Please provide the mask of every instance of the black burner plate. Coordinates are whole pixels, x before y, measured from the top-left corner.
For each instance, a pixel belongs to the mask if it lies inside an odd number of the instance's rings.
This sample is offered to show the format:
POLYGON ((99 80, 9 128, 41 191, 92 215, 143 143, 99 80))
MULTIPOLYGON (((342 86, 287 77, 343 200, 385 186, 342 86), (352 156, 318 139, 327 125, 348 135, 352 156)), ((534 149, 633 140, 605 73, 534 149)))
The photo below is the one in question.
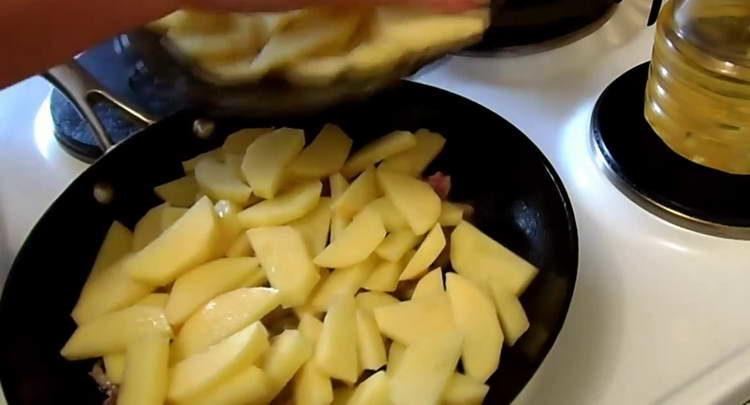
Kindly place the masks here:
POLYGON ((606 172, 620 190, 648 210, 679 225, 703 232, 727 237, 750 238, 750 176, 729 174, 696 164, 672 151, 651 128, 644 117, 645 88, 648 76, 649 62, 629 71, 610 84, 598 100, 592 118, 592 132, 594 145, 600 156, 606 172))

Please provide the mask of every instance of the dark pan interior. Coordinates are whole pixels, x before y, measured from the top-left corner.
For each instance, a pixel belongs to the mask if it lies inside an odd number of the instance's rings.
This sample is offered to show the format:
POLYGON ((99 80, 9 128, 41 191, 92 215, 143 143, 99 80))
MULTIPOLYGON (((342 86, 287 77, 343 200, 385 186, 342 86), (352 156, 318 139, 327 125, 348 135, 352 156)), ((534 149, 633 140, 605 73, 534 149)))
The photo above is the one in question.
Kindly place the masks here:
POLYGON ((191 135, 192 120, 202 116, 190 111, 182 112, 160 122, 122 143, 86 171, 56 200, 33 230, 15 260, 0 302, 0 378, 9 404, 98 404, 103 398, 88 375, 93 361, 68 362, 57 354, 75 327, 69 315, 106 231, 113 220, 119 220, 131 227, 150 208, 158 203, 151 187, 182 175, 181 161, 221 144, 223 137, 235 129, 251 126, 292 126, 305 128, 310 137, 326 122, 338 123, 355 141, 355 148, 394 129, 414 130, 424 127, 440 132, 448 139, 446 148, 429 171, 440 170, 453 176, 452 200, 471 201, 476 209, 474 221, 480 228, 540 268, 541 272, 522 298, 531 322, 530 330, 514 347, 504 349, 500 368, 488 382, 491 386, 486 404, 509 403, 527 383, 550 349, 564 321, 576 281, 578 256, 577 231, 571 206, 562 184, 547 160, 525 136, 508 122, 477 104, 447 92, 419 84, 404 82, 368 100, 334 109, 314 116, 269 120, 223 118, 217 121, 217 132, 211 140, 201 140, 191 135), (111 205, 101 205, 93 199, 92 188, 98 182, 110 183, 115 191, 111 205))

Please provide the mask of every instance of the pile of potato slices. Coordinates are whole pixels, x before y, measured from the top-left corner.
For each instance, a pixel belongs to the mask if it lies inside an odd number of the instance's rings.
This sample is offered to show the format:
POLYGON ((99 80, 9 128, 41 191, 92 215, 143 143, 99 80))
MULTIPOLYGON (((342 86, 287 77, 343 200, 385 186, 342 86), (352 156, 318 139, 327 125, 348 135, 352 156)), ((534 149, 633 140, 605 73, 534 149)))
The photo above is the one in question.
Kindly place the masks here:
POLYGON ((413 66, 478 41, 488 24, 488 9, 478 9, 456 14, 445 14, 432 11, 393 6, 362 9, 314 8, 275 13, 235 14, 227 13, 219 14, 188 10, 181 10, 153 23, 148 27, 162 34, 168 49, 197 66, 201 76, 217 84, 233 85, 257 82, 265 77, 272 76, 302 86, 323 86, 338 80, 361 80, 386 75, 400 65, 413 66))
POLYGON ((350 153, 354 142, 339 126, 327 124, 307 146, 304 130, 289 128, 247 128, 229 135, 222 146, 183 163, 185 176, 154 188, 165 203, 148 210, 132 231, 115 221, 105 238, 72 315, 78 326, 60 353, 69 361, 103 357, 104 371, 97 364, 98 380, 121 404, 254 404, 281 403, 308 404, 480 404, 490 388, 485 383, 499 366, 503 345, 512 345, 528 330, 529 322, 518 298, 537 274, 537 269, 468 222, 472 206, 448 201, 450 177, 439 173, 424 179, 423 172, 447 144, 443 136, 433 131, 393 131, 350 153))

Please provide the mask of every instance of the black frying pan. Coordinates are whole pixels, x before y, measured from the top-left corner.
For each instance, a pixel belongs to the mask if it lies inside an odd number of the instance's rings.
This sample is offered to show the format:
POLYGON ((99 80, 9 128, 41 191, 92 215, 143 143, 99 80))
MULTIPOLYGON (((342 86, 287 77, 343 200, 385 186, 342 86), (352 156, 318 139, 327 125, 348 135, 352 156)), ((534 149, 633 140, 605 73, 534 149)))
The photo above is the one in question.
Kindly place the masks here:
POLYGON ((355 148, 394 129, 414 130, 425 127, 446 135, 447 147, 428 171, 440 170, 453 176, 452 199, 472 202, 476 211, 473 220, 477 226, 540 268, 541 272, 521 299, 532 323, 530 329, 514 347, 504 349, 500 368, 488 382, 491 386, 486 404, 509 403, 524 387, 548 353, 563 324, 574 289, 578 259, 577 231, 572 208, 560 179, 544 156, 518 129, 489 110, 456 95, 424 85, 404 82, 367 100, 332 109, 313 115, 274 119, 220 118, 212 125, 195 125, 196 119, 208 118, 194 111, 184 111, 152 125, 109 151, 71 184, 42 217, 29 236, 13 264, 0 303, 0 378, 9 404, 100 404, 103 398, 88 374, 93 361, 67 362, 58 353, 76 326, 69 316, 104 236, 113 219, 132 227, 149 208, 159 203, 151 188, 182 175, 181 161, 220 145, 225 136, 240 127, 290 126, 303 128, 313 136, 324 123, 334 122, 355 139, 355 148), (194 126, 204 137, 194 136, 194 126))

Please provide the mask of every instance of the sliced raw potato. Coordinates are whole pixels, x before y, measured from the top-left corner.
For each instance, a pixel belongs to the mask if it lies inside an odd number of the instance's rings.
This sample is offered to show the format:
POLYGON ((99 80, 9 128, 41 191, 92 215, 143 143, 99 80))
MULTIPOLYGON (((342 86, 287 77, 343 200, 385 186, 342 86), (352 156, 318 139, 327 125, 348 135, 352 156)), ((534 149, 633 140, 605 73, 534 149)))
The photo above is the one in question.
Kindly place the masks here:
POLYGON ((80 325, 87 323, 106 313, 124 308, 136 302, 146 296, 154 290, 154 286, 133 280, 130 276, 128 268, 124 264, 129 256, 125 256, 123 259, 98 272, 94 278, 87 282, 71 314, 72 318, 80 325))
POLYGON ((281 186, 286 166, 298 155, 303 148, 305 143, 304 132, 298 129, 281 128, 272 132, 262 135, 248 146, 241 167, 246 180, 252 189, 254 194, 263 198, 269 199, 274 197, 281 186))
POLYGON ((316 291, 310 303, 312 309, 316 312, 326 312, 333 301, 334 302, 340 295, 353 296, 368 278, 378 263, 378 258, 372 255, 363 261, 352 266, 337 269, 333 270, 316 291))
POLYGON ((442 333, 455 331, 456 327, 449 298, 445 293, 440 293, 433 296, 403 302, 393 305, 378 307, 373 310, 374 315, 381 332, 388 337, 403 344, 409 345, 425 336, 436 335, 442 333))
POLYGON ((286 330, 275 338, 271 346, 262 363, 262 368, 270 382, 266 398, 262 403, 267 403, 278 394, 304 364, 310 359, 313 354, 313 348, 311 343, 297 330, 286 330))
POLYGON ((235 22, 230 19, 224 29, 207 32, 198 32, 179 29, 171 29, 167 32, 166 36, 172 49, 187 57, 199 59, 220 59, 250 53, 256 51, 258 47, 263 45, 258 43, 256 35, 254 35, 255 27, 251 24, 235 22))
POLYGON ((415 136, 411 132, 405 131, 394 131, 371 142, 355 152, 345 165, 341 172, 345 177, 350 178, 365 170, 368 167, 382 160, 410 149, 416 146, 417 142, 415 136))
POLYGON ((381 335, 377 324, 372 313, 364 309, 358 308, 356 321, 357 329, 356 333, 357 337, 357 343, 358 359, 360 368, 368 370, 377 370, 386 364, 386 353, 384 341, 381 335))
POLYGON ((404 353, 406 349, 406 345, 393 341, 389 348, 388 357, 388 361, 387 370, 388 374, 392 376, 396 371, 400 364, 404 353))
POLYGON ((400 302, 399 300, 389 294, 378 292, 362 292, 357 294, 355 298, 358 308, 371 312, 376 308, 388 305, 396 304, 400 302))
POLYGON ((179 361, 202 351, 259 320, 278 306, 280 301, 279 291, 273 288, 255 287, 253 288, 242 288, 228 292, 218 296, 207 303, 199 310, 191 315, 183 325, 173 342, 171 360, 179 361))
MULTIPOLYGON (((244 174, 241 167, 244 156, 244 149, 242 153, 231 153, 225 152, 224 155, 225 164, 231 168, 232 170, 239 178, 244 179, 244 174)), ((253 204, 263 199, 262 198, 253 195, 252 194, 245 205, 248 206, 253 204)))
POLYGON ((505 336, 505 341, 509 346, 513 346, 517 341, 529 328, 529 321, 525 312, 517 296, 512 291, 492 283, 490 287, 499 319, 505 336))
POLYGON ((245 257, 253 255, 254 252, 250 243, 249 239, 245 233, 241 233, 229 246, 226 251, 226 257, 245 257))
POLYGON ((329 231, 331 223, 331 199, 327 197, 321 197, 316 208, 303 217, 291 222, 289 225, 298 230, 302 236, 308 249, 309 254, 314 257, 323 251, 328 241, 329 231))
POLYGON ((312 343, 316 344, 320 336, 323 327, 323 323, 319 319, 308 313, 301 315, 298 327, 298 329, 302 335, 312 343))
POLYGON ((397 231, 391 232, 376 249, 375 252, 378 256, 388 261, 393 262, 399 261, 404 255, 418 244, 421 238, 413 233, 410 229, 403 229, 397 231))
POLYGON ((270 382, 265 373, 259 368, 255 366, 249 366, 234 374, 213 387, 189 398, 185 401, 178 402, 179 405, 226 405, 249 404, 263 403, 268 396, 268 389, 270 382))
POLYGON ((113 384, 121 384, 123 379, 124 374, 125 362, 125 353, 114 353, 103 356, 103 360, 107 377, 113 384))
POLYGON ((365 210, 353 218, 352 222, 345 228, 341 234, 318 255, 314 258, 314 263, 322 267, 337 268, 351 266, 364 260, 373 252, 386 236, 386 231, 380 218, 374 211, 369 210, 365 210))
POLYGON ((249 230, 247 234, 271 285, 279 291, 280 303, 285 307, 293 307, 305 303, 308 297, 320 278, 319 271, 312 261, 300 232, 289 226, 280 227, 258 228, 249 230))
POLYGON ((314 361, 308 361, 300 370, 295 377, 292 388, 293 392, 294 404, 301 405, 329 405, 333 400, 333 390, 330 378, 319 370, 314 361))
POLYGON ((457 329, 462 332, 464 337, 462 355, 462 363, 464 371, 467 375, 481 382, 486 381, 495 371, 499 364, 504 336, 500 326, 493 302, 482 289, 469 280, 456 273, 447 273, 446 278, 446 289, 449 296, 457 329))
POLYGON ((102 356, 104 355, 125 352, 128 344, 145 335, 157 333, 171 336, 172 331, 166 319, 163 309, 152 306, 137 305, 103 315, 78 327, 61 350, 62 356, 70 360, 75 360, 102 356))
POLYGON ((230 154, 237 154, 244 155, 245 152, 248 146, 261 136, 274 130, 273 128, 246 128, 237 131, 227 136, 222 146, 222 150, 225 155, 230 154))
POLYGON ((250 228, 264 226, 269 226, 282 225, 300 218, 312 211, 318 205, 322 189, 322 183, 318 180, 311 180, 300 184, 296 185, 274 198, 260 202, 250 207, 239 213, 238 218, 243 227, 250 228))
POLYGON ((352 145, 352 141, 338 126, 330 124, 326 124, 311 144, 308 145, 287 168, 287 172, 294 177, 301 178, 323 178, 331 175, 337 172, 343 167, 352 145))
POLYGON ((220 162, 212 158, 207 158, 199 161, 194 170, 196 180, 201 189, 210 197, 215 200, 228 200, 236 203, 242 205, 246 204, 252 194, 252 190, 236 172, 233 168, 224 162, 220 162))
POLYGON ((114 221, 108 230, 106 235, 100 247, 90 274, 89 278, 95 277, 99 273, 113 264, 118 261, 131 251, 133 233, 118 221, 114 221))
POLYGON ((176 280, 171 290, 165 311, 168 319, 172 325, 180 325, 194 312, 216 296, 243 286, 246 280, 254 274, 260 272, 258 259, 246 257, 237 258, 222 258, 207 263, 187 272, 176 280))
POLYGON ((238 215, 242 208, 236 203, 226 200, 218 200, 214 206, 214 210, 216 214, 217 219, 218 235, 216 245, 216 249, 217 255, 225 255, 239 235, 243 234, 244 229, 239 221, 238 215))
POLYGON ((485 234, 468 222, 462 221, 454 230, 451 235, 450 253, 452 266, 458 273, 470 279, 479 285, 485 285, 489 283, 499 289, 505 288, 520 296, 538 273, 538 269, 485 234))
POLYGON ((123 263, 133 278, 142 282, 155 285, 166 285, 173 281, 181 274, 187 270, 210 259, 214 253, 218 232, 213 206, 207 197, 198 202, 174 224, 144 248, 125 259, 123 263))
POLYGON ((354 392, 354 388, 347 386, 341 386, 334 389, 334 399, 331 405, 347 405, 350 399, 354 392))
POLYGON ((446 245, 446 240, 442 228, 438 223, 433 228, 428 234, 417 250, 415 254, 408 263, 398 280, 409 280, 417 278, 424 274, 430 266, 438 257, 446 245))
POLYGON ((160 32, 162 31, 166 32, 169 29, 176 29, 200 31, 212 31, 220 28, 230 21, 230 15, 225 13, 214 13, 192 10, 178 10, 149 24, 149 28, 160 32))
POLYGON ((223 340, 208 348, 203 352, 193 355, 175 364, 169 371, 169 387, 167 395, 168 400, 175 402, 183 401, 202 391, 207 389, 225 379, 236 371, 251 365, 269 349, 268 333, 262 323, 255 322, 223 340))
POLYGON ((401 260, 395 262, 383 261, 378 264, 372 272, 369 277, 362 286, 364 288, 371 291, 388 292, 393 292, 398 288, 399 277, 406 266, 413 256, 415 252, 412 250, 404 255, 401 260))
POLYGON ((440 198, 429 184, 409 176, 403 174, 377 169, 377 176, 379 183, 385 194, 405 219, 415 234, 421 235, 430 230, 439 218, 441 209, 441 202, 440 198))
POLYGON ((198 155, 186 161, 183 161, 182 164, 184 172, 189 175, 192 174, 198 162, 205 158, 211 157, 221 161, 223 160, 221 148, 218 148, 198 155))
POLYGON ((135 303, 135 305, 143 305, 154 306, 160 308, 166 308, 166 305, 169 298, 169 294, 165 293, 152 293, 135 303))
MULTIPOLYGON (((335 202, 345 191, 349 187, 349 183, 347 181, 339 172, 329 177, 329 182, 331 194, 331 203, 335 202)), ((351 221, 340 214, 332 213, 331 221, 330 240, 331 241, 335 240, 343 231, 349 223, 351 221)))
POLYGON ((351 218, 365 207, 369 203, 379 197, 380 193, 375 176, 375 169, 370 167, 354 180, 348 188, 337 198, 331 207, 334 212, 346 218, 351 218))
POLYGON ((161 234, 163 230, 163 214, 165 209, 170 206, 166 203, 165 203, 152 208, 136 223, 133 234, 132 241, 132 251, 138 251, 142 249, 161 234))
POLYGON ((464 211, 462 207, 456 204, 446 201, 442 201, 441 206, 441 213, 438 222, 443 226, 456 226, 461 223, 463 219, 464 211))
POLYGON ((128 345, 125 362, 126 364, 123 381, 119 388, 117 398, 117 404, 124 405, 158 405, 163 404, 167 393, 168 381, 169 336, 154 334, 145 336, 128 345))
POLYGON ((481 405, 485 397, 489 390, 489 386, 463 374, 455 373, 449 379, 443 392, 441 400, 448 405, 481 405))
POLYGON ((445 138, 438 133, 433 132, 423 129, 419 129, 414 135, 417 143, 414 147, 385 159, 378 167, 384 170, 399 172, 417 177, 421 175, 426 168, 442 150, 446 142, 445 138))
POLYGON ((358 385, 348 403, 350 405, 391 405, 389 379, 387 375, 384 371, 379 371, 369 377, 358 385))
POLYGON ((428 297, 445 291, 443 285, 443 274, 441 268, 436 268, 420 279, 416 286, 411 298, 414 299, 418 299, 428 297))
POLYGON ((390 385, 391 399, 394 405, 426 405, 438 403, 449 379, 453 374, 461 354, 462 338, 459 332, 431 335, 426 335, 420 340, 408 346, 404 352, 400 363, 394 373, 390 375, 390 385))
POLYGON ((365 209, 373 209, 379 214, 388 232, 397 232, 402 230, 409 229, 409 224, 406 219, 387 197, 382 197, 375 200, 369 204, 365 209))
POLYGON ((189 210, 187 208, 175 207, 168 206, 164 208, 162 212, 161 225, 162 230, 169 228, 171 226, 189 210))
POLYGON ((198 191, 198 185, 194 176, 185 176, 169 182, 168 182, 154 188, 154 192, 164 201, 173 206, 180 207, 189 207, 193 204, 195 195, 198 191))
POLYGON ((357 344, 356 304, 352 296, 342 295, 331 305, 325 317, 320 337, 315 352, 315 363, 322 372, 331 377, 345 382, 349 384, 354 384, 358 377, 359 372, 357 344))

